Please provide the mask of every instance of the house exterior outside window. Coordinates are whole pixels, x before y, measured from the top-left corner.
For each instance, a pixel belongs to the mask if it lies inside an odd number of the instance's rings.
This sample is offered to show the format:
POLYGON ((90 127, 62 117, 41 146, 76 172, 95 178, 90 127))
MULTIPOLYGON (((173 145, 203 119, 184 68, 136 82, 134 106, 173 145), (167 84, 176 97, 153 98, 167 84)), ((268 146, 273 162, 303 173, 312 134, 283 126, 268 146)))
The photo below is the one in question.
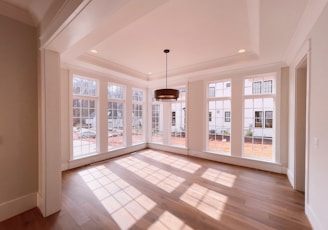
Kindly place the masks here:
POLYGON ((125 90, 124 86, 112 83, 108 83, 107 89, 108 93, 108 103, 107 107, 108 111, 108 150, 109 150, 125 146, 124 139, 124 127, 125 113, 124 115, 125 107, 125 90))
POLYGON ((72 76, 72 93, 73 97, 72 106, 72 143, 73 147, 72 152, 72 159, 76 159, 85 157, 91 155, 95 154, 97 151, 97 127, 96 118, 98 109, 97 105, 98 101, 98 97, 97 82, 77 75, 72 76))
POLYGON ((144 91, 139 89, 133 89, 132 92, 132 144, 135 145, 133 144, 143 143, 145 138, 144 133, 144 118, 143 120, 144 114, 145 101, 144 98, 144 91))
POLYGON ((275 130, 273 124, 275 109, 275 74, 269 74, 262 77, 257 76, 248 78, 244 80, 244 117, 243 121, 244 131, 243 157, 248 157, 263 160, 273 160, 274 155, 273 146, 275 130))
POLYGON ((222 81, 213 82, 209 83, 207 88, 208 92, 207 104, 208 108, 207 114, 208 114, 208 129, 207 150, 216 153, 230 154, 231 152, 230 138, 231 128, 231 122, 230 118, 231 112, 231 80, 220 80, 222 81))
POLYGON ((154 143, 163 144, 163 119, 163 103, 155 100, 154 93, 155 92, 152 92, 151 97, 151 142, 154 143))
POLYGON ((185 147, 186 143, 186 87, 183 86, 178 88, 179 92, 179 97, 177 101, 175 102, 171 102, 171 133, 170 137, 169 144, 178 146, 182 146, 185 147))

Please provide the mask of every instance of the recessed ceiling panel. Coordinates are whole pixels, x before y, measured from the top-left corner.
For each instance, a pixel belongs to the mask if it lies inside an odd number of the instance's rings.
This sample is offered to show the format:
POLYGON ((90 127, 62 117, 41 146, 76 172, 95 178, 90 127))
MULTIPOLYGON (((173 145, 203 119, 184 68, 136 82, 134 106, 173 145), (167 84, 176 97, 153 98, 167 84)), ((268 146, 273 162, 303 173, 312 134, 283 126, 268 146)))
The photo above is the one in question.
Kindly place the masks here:
POLYGON ((168 57, 168 69, 177 69, 194 65, 233 56, 238 54, 238 50, 243 49, 249 51, 250 47, 249 20, 248 16, 247 1, 241 0, 171 0, 135 21, 106 39, 94 48, 98 51, 97 56, 104 59, 129 68, 145 74, 163 72, 165 69, 165 57, 163 50, 167 48, 171 50, 168 57))

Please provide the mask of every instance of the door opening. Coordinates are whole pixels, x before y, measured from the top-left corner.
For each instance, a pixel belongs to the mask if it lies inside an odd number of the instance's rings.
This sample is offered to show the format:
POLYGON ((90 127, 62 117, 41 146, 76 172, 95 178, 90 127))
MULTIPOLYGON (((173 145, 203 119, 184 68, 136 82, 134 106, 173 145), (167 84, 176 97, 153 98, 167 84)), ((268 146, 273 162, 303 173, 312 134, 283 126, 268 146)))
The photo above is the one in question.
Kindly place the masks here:
POLYGON ((295 129, 295 189, 304 192, 305 190, 305 181, 306 173, 305 175, 306 165, 306 145, 307 113, 307 68, 307 58, 305 56, 299 64, 296 69, 296 83, 295 87, 296 97, 295 106, 296 104, 295 129))

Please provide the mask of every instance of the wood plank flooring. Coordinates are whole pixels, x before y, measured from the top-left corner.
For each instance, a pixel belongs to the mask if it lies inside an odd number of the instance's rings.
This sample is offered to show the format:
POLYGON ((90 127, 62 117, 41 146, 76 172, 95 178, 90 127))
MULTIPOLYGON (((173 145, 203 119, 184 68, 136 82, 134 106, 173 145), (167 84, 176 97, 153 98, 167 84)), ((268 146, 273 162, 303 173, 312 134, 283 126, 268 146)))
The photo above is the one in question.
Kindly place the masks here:
POLYGON ((77 169, 64 172, 63 177, 62 210, 58 213, 43 219, 38 210, 34 209, 0 223, 0 230, 15 229, 29 229, 33 230, 44 229, 155 229, 222 229, 226 230, 261 229, 295 229, 299 230, 312 229, 304 213, 304 195, 292 189, 285 175, 271 173, 198 159, 147 149, 132 154, 77 169))

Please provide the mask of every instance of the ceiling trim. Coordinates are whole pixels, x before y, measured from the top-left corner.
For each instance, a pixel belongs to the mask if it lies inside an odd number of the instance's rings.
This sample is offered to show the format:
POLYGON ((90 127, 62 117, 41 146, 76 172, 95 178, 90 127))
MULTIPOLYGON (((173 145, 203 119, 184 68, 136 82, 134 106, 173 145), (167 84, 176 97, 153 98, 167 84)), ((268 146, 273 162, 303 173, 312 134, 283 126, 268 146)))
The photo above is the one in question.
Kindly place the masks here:
POLYGON ((297 54, 303 43, 305 42, 315 23, 320 16, 322 12, 326 6, 328 2, 328 0, 324 0, 314 1, 309 0, 306 8, 299 22, 291 40, 284 56, 284 60, 289 66, 297 54))
POLYGON ((48 48, 71 22, 78 15, 82 12, 84 8, 88 5, 91 0, 65 0, 65 2, 63 3, 58 11, 48 24, 45 30, 40 32, 41 34, 39 38, 40 40, 40 47, 43 48, 47 47, 48 48))
MULTIPOLYGON (((206 62, 199 63, 192 65, 186 66, 178 69, 172 70, 172 69, 168 71, 168 77, 187 74, 190 73, 197 72, 209 69, 221 68, 225 66, 232 66, 238 64, 244 63, 248 63, 251 61, 257 60, 259 56, 252 52, 244 52, 246 53, 238 54, 222 58, 220 58, 206 62)), ((162 73, 154 74, 149 77, 149 80, 153 80, 161 78, 165 78, 165 74, 164 72, 162 73)))
MULTIPOLYGON (((214 69, 221 68, 227 66, 232 66, 240 64, 245 64, 258 59, 257 55, 251 52, 246 52, 246 53, 235 55, 228 57, 218 59, 196 64, 173 70, 168 70, 168 77, 171 78, 175 76, 179 76, 189 74, 195 72, 203 71, 209 69, 214 69)), ((165 72, 149 75, 145 74, 133 69, 127 67, 90 54, 84 54, 76 59, 80 62, 94 66, 97 66, 120 73, 138 78, 138 79, 151 81, 165 78, 165 72)))
POLYGON ((148 80, 148 75, 142 73, 138 71, 133 69, 107 60, 102 58, 87 54, 84 54, 77 58, 77 60, 87 63, 105 68, 124 74, 138 78, 142 80, 148 80))
POLYGON ((37 23, 29 12, 25 10, 19 8, 5 2, 0 1, 0 15, 2 15, 10 18, 25 24, 35 27, 37 27, 37 23))
POLYGON ((78 61, 73 62, 75 63, 62 63, 62 68, 64 69, 68 69, 74 73, 84 74, 85 75, 90 77, 95 76, 100 77, 98 76, 103 77, 107 79, 115 79, 115 81, 126 83, 141 87, 146 87, 149 85, 149 81, 119 72, 97 65, 92 64, 78 61))

